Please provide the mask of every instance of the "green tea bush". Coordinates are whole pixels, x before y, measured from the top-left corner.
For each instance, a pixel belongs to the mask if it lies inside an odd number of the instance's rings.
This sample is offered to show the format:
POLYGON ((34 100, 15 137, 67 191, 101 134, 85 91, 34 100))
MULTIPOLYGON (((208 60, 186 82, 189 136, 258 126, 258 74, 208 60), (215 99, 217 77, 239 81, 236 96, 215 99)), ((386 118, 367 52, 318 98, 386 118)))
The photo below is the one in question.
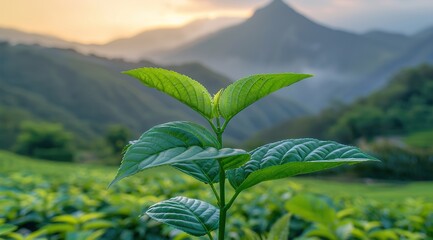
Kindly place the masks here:
MULTIPOLYGON (((51 239, 84 239, 125 240, 154 239, 198 239, 152 220, 146 215, 138 217, 152 205, 180 193, 189 197, 210 201, 214 198, 205 185, 187 176, 173 174, 174 170, 166 168, 159 171, 146 171, 138 178, 131 178, 120 182, 107 191, 106 184, 112 176, 113 169, 99 166, 66 164, 31 160, 0 152, 0 239, 51 239)), ((404 200, 395 198, 391 201, 379 201, 384 198, 380 194, 375 200, 356 197, 336 197, 336 191, 328 191, 328 197, 321 194, 311 194, 306 185, 293 182, 298 180, 281 180, 275 185, 269 182, 255 186, 254 191, 246 191, 238 197, 239 204, 234 204, 230 211, 226 229, 228 238, 233 240, 256 239, 333 239, 337 236, 349 236, 349 239, 369 239, 373 240, 390 239, 433 239, 433 205, 431 201, 411 198, 404 200), (288 234, 288 238, 270 238, 274 236, 283 236, 288 234), (333 224, 323 226, 325 221, 333 224)), ((326 186, 335 183, 315 180, 313 184, 326 186)), ((369 187, 373 193, 382 192, 383 188, 377 188, 369 187)), ((428 191, 432 186, 426 185, 424 191, 428 191)), ((351 184, 346 184, 347 189, 353 188, 351 184)), ((233 190, 228 189, 228 194, 233 194, 233 190)))
MULTIPOLYGON (((153 127, 127 146, 118 172, 112 184, 146 169, 164 166, 171 166, 208 185, 215 197, 216 205, 189 197, 177 196, 150 206, 145 213, 150 217, 194 236, 206 236, 210 239, 226 239, 226 225, 228 212, 239 195, 245 190, 265 181, 275 180, 301 174, 319 171, 343 165, 376 160, 375 158, 363 153, 360 149, 330 141, 323 141, 309 138, 301 139, 289 139, 267 144, 248 152, 242 149, 224 148, 223 143, 223 134, 230 121, 245 108, 262 98, 274 92, 311 76, 307 74, 289 73, 253 75, 239 80, 220 90, 212 97, 206 88, 191 78, 169 70, 154 68, 140 68, 124 72, 138 79, 145 85, 163 92, 185 104, 197 112, 209 123, 212 132, 200 125, 190 122, 170 122, 153 127), (234 192, 230 197, 227 193, 226 180, 229 182, 234 192), (213 235, 214 230, 218 230, 218 235, 213 235)), ((331 231, 339 231, 336 225, 331 231)))
POLYGON ((381 144, 378 143, 370 145, 370 149, 374 154, 374 155, 381 159, 381 163, 377 164, 366 164, 354 166, 350 171, 352 171, 359 177, 365 177, 377 179, 385 179, 402 181, 413 180, 433 180, 433 154, 429 152, 425 151, 410 149, 393 145, 394 144, 381 144))

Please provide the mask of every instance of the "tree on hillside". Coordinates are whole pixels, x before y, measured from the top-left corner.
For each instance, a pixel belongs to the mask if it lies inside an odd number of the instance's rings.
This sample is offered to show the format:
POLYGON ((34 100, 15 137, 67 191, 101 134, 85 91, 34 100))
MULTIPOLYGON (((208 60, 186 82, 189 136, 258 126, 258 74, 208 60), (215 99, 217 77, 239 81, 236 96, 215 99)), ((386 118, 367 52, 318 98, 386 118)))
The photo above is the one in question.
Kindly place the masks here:
POLYGON ((342 114, 337 114, 334 121, 329 127, 327 131, 331 137, 340 141, 349 142, 354 142, 360 138, 369 139, 380 136, 406 136, 416 132, 429 131, 433 130, 433 66, 427 65, 422 65, 415 68, 407 69, 403 70, 395 76, 385 88, 349 106, 342 110, 342 114))
POLYGON ((1 107, 0 105, 0 149, 11 149, 16 141, 18 135, 20 131, 20 126, 21 122, 25 119, 32 119, 32 115, 27 112, 20 109, 15 108, 1 107))
POLYGON ((108 144, 111 148, 114 154, 119 154, 123 151, 124 146, 128 144, 129 140, 131 140, 131 131, 123 125, 119 125, 115 124, 117 125, 109 125, 106 132, 105 139, 108 144))
POLYGON ((61 161, 72 161, 74 156, 73 152, 72 143, 73 137, 71 133, 66 131, 61 124, 41 122, 23 122, 20 129, 20 133, 18 137, 14 148, 17 153, 32 156, 37 158, 61 161))

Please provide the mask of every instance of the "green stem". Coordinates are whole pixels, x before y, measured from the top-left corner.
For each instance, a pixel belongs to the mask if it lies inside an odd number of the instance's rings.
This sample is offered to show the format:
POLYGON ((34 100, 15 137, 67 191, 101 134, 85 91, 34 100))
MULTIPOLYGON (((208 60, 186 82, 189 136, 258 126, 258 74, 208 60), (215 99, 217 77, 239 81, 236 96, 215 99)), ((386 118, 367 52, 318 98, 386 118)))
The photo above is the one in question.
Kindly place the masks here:
POLYGON ((225 206, 225 210, 228 211, 233 203, 236 199, 237 197, 237 196, 241 193, 236 191, 235 193, 230 200, 225 206))
MULTIPOLYGON (((220 210, 219 221, 218 236, 218 240, 224 240, 225 238, 225 233, 226 217, 227 211, 225 207, 225 178, 226 178, 224 169, 220 161, 218 161, 219 165, 219 184, 220 192, 219 196, 220 196, 219 206, 220 210)), ((220 118, 216 118, 217 128, 215 132, 217 136, 217 139, 220 145, 221 149, 223 145, 222 139, 222 135, 225 127, 221 128, 220 118)))
POLYGON ((217 128, 215 126, 212 121, 207 118, 206 119, 210 125, 213 131, 216 133, 218 132, 217 128))
POLYGON ((207 236, 208 236, 210 240, 213 240, 213 238, 210 232, 207 232, 207 236))
POLYGON ((214 185, 212 184, 214 183, 211 183, 209 184, 217 200, 218 206, 220 206, 220 198, 216 190, 214 185))
POLYGON ((222 135, 224 131, 225 130, 221 128, 220 119, 218 118, 216 118, 216 121, 217 125, 215 133, 216 133, 218 142, 219 142, 220 146, 221 149, 222 147, 222 135))
POLYGON ((221 128, 222 132, 224 132, 226 127, 227 127, 227 125, 231 119, 226 119, 224 122, 222 127, 221 128))
POLYGON ((220 176, 219 174, 220 182, 220 210, 219 223, 219 227, 218 232, 219 230, 218 239, 219 240, 224 240, 225 235, 226 215, 227 211, 225 207, 225 172, 223 168, 222 169, 222 165, 220 162, 220 176))

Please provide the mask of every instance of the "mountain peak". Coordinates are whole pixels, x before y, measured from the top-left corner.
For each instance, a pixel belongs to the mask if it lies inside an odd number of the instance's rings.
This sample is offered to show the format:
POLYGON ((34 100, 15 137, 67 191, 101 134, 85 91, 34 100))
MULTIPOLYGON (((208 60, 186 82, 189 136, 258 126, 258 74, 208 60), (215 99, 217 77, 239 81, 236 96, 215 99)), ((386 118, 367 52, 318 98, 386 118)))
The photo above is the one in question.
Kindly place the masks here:
POLYGON ((271 2, 263 7, 256 10, 252 18, 267 20, 271 20, 276 21, 274 20, 288 21, 292 22, 293 21, 297 22, 302 21, 309 21, 309 20, 295 10, 285 2, 282 0, 272 0, 271 2))
POLYGON ((268 3, 268 7, 270 5, 276 5, 283 6, 281 5, 289 6, 287 4, 282 1, 284 0, 272 0, 272 1, 269 5, 268 3))
POLYGON ((258 10, 258 11, 262 10, 271 11, 285 11, 286 13, 289 11, 295 13, 297 13, 291 6, 282 0, 272 0, 270 3, 259 9, 258 10))

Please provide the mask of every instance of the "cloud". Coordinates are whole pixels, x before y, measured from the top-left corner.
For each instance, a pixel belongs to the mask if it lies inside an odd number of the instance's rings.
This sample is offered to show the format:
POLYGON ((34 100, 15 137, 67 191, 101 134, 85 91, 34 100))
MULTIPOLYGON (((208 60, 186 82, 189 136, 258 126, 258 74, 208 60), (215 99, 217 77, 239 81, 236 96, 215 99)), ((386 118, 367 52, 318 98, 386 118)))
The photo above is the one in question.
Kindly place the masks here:
POLYGON ((209 15, 220 14, 235 15, 247 17, 256 9, 267 4, 271 0, 185 0, 180 3, 176 4, 176 8, 173 10, 188 14, 196 14, 209 15))
POLYGON ((378 29, 409 34, 414 33, 427 27, 433 25, 433 19, 431 16, 431 11, 433 8, 433 1, 429 0, 410 0, 412 1, 399 0, 308 0, 298 1, 292 0, 288 0, 292 5, 301 12, 320 23, 337 28, 359 32, 363 32, 374 29, 378 29))
POLYGON ((190 7, 197 9, 208 9, 206 10, 213 9, 251 9, 252 6, 256 6, 260 4, 263 4, 269 1, 265 0, 188 0, 186 4, 184 6, 185 8, 190 7))

